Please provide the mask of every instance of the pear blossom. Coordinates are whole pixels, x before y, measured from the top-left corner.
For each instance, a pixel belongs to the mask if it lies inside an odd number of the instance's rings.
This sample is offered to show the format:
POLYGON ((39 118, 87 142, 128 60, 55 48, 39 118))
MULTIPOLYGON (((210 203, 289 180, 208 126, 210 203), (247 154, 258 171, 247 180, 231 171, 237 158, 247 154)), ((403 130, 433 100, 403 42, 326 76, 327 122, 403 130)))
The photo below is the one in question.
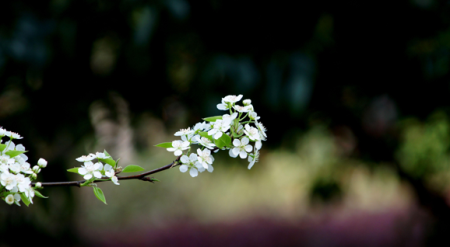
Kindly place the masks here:
POLYGON ((187 129, 182 129, 174 134, 174 136, 183 136, 187 135, 195 133, 194 132, 194 130, 191 130, 189 126, 187 129))
POLYGON ((250 154, 248 158, 249 164, 248 169, 251 169, 256 162, 258 162, 259 158, 259 151, 256 149, 254 153, 255 154, 250 154))
POLYGON ((246 113, 244 112, 248 112, 253 110, 253 106, 250 105, 246 106, 242 106, 236 105, 232 107, 237 111, 242 113, 242 112, 246 113))
POLYGON ((225 123, 231 124, 231 123, 235 118, 236 120, 236 118, 238 114, 236 112, 231 115, 227 114, 223 115, 222 120, 225 123))
POLYGON ((253 149, 251 145, 248 145, 249 141, 250 140, 246 137, 243 137, 241 140, 237 139, 236 138, 233 142, 234 147, 230 152, 230 156, 233 157, 237 157, 238 154, 242 159, 243 159, 247 157, 247 153, 252 151, 252 149, 253 149))
POLYGON ((172 148, 167 148, 167 151, 172 152, 174 152, 175 157, 176 156, 180 156, 182 154, 183 150, 185 150, 189 149, 189 147, 190 143, 187 141, 183 141, 177 140, 172 142, 172 148))
POLYGON ((92 178, 93 176, 100 179, 102 176, 101 171, 103 167, 103 164, 100 162, 94 163, 90 161, 84 163, 84 164, 85 165, 78 169, 78 172, 79 174, 84 176, 84 179, 88 180, 92 178))
POLYGON ((47 161, 45 159, 41 158, 38 160, 38 164, 41 168, 45 168, 47 165, 47 161))
POLYGON ((11 205, 13 204, 15 200, 14 201, 14 196, 11 194, 9 194, 9 195, 5 197, 5 200, 7 204, 11 205))
POLYGON ((247 99, 243 101, 243 104, 246 106, 251 104, 251 100, 249 99, 247 99))
POLYGON ((117 176, 112 176, 111 179, 112 182, 117 185, 121 185, 118 183, 118 179, 117 176))
POLYGON ((216 145, 213 143, 212 143, 210 139, 203 137, 200 138, 200 136, 195 136, 197 137, 196 140, 197 143, 209 149, 213 149, 216 145))
POLYGON ((2 137, 6 135, 6 130, 2 128, 0 128, 0 137, 2 137))
MULTIPOLYGON (((111 157, 109 156, 108 156, 105 154, 101 152, 96 152, 95 156, 92 160, 96 158, 101 159, 107 159, 111 157)), ((88 161, 90 161, 89 159, 88 161)))
POLYGON ((233 95, 229 95, 225 97, 221 100, 224 102, 228 102, 233 104, 241 100, 243 96, 244 95, 237 95, 239 96, 233 95))
POLYGON ((1 181, 1 184, 6 187, 7 190, 10 190, 17 185, 17 182, 15 178, 15 175, 8 173, 2 173, 0 177, 1 181))
POLYGON ((199 163, 197 155, 198 154, 192 153, 191 154, 189 157, 187 155, 183 155, 180 159, 180 161, 184 164, 179 167, 180 171, 184 173, 185 172, 189 170, 190 175, 193 177, 199 176, 198 175, 198 168, 201 167, 203 168, 201 164, 199 163))
POLYGON ((201 149, 197 149, 198 159, 198 160, 202 166, 206 169, 208 169, 208 165, 210 165, 213 163, 214 159, 212 155, 211 156, 211 151, 208 149, 206 149, 202 151, 201 149))
POLYGON ((104 172, 106 177, 110 177, 110 178, 115 175, 115 171, 111 165, 107 164, 105 164, 103 170, 104 168, 104 172))
POLYGON ((86 156, 84 155, 78 158, 76 158, 77 161, 82 162, 88 162, 94 160, 96 157, 97 159, 97 156, 93 154, 90 154, 86 156))
POLYGON ((245 127, 244 133, 253 141, 261 140, 260 139, 260 137, 259 130, 255 128, 250 126, 251 125, 246 124, 245 127))
POLYGON ((267 131, 265 127, 259 122, 256 122, 255 124, 258 129, 260 134, 261 140, 266 140, 267 136, 265 132, 267 131))
POLYGON ((228 121, 224 121, 219 119, 214 122, 214 127, 212 130, 208 131, 208 135, 213 136, 214 139, 219 139, 225 132, 229 130, 230 126, 230 124, 228 121))
POLYGON ((257 114, 257 113, 253 111, 249 113, 249 118, 253 120, 259 120, 260 118, 257 114))

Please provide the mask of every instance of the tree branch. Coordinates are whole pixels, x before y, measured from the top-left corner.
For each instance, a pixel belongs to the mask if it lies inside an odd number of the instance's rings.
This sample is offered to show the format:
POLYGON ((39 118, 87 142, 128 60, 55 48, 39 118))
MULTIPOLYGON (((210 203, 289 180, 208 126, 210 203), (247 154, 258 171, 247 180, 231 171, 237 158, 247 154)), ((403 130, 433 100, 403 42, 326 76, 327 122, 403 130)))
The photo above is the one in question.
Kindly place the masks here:
MULTIPOLYGON (((155 180, 146 176, 160 172, 171 168, 177 164, 175 163, 179 160, 181 156, 175 160, 171 163, 167 165, 161 167, 150 171, 135 175, 127 176, 117 176, 118 180, 127 180, 136 179, 144 181, 154 182, 155 180)), ((53 186, 74 186, 81 187, 81 184, 85 183, 88 180, 82 180, 78 181, 56 182, 41 182, 42 187, 53 186)), ((109 179, 101 179, 97 180, 94 180, 93 183, 96 183, 110 181, 109 179)), ((33 186, 37 183, 33 181, 32 186, 33 186)))

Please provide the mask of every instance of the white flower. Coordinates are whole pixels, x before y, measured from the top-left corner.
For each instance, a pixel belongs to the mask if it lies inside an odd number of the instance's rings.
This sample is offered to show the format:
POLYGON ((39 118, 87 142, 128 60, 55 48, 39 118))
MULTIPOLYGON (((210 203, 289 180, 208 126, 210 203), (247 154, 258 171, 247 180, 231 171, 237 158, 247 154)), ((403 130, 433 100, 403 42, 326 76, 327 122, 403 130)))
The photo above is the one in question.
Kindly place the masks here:
POLYGON ((84 179, 88 180, 92 178, 93 176, 100 179, 102 176, 101 171, 103 167, 102 163, 100 162, 95 163, 95 164, 90 161, 84 163, 84 168, 83 166, 77 170, 80 175, 84 175, 84 179))
POLYGON ((0 137, 7 135, 6 134, 6 130, 2 128, 0 128, 0 137))
POLYGON ((254 154, 250 154, 248 158, 249 163, 250 161, 248 168, 249 169, 251 169, 253 165, 257 162, 258 162, 259 158, 259 151, 257 150, 256 149, 254 154))
POLYGON ((205 122, 200 123, 202 122, 197 123, 194 127, 193 129, 196 133, 199 129, 199 131, 205 131, 210 129, 211 124, 207 123, 204 121, 205 122))
POLYGON ((248 145, 249 141, 250 140, 246 137, 243 137, 242 140, 236 139, 233 141, 233 145, 236 146, 231 150, 230 155, 232 157, 237 157, 238 154, 242 159, 243 159, 247 157, 247 153, 252 151, 252 149, 253 149, 251 145, 248 145))
POLYGON ((261 124, 263 123, 257 122, 254 124, 256 125, 258 129, 260 134, 261 140, 266 140, 267 136, 265 132, 267 131, 265 127, 261 124))
POLYGON ((6 134, 8 136, 12 139, 21 139, 24 138, 17 133, 8 131, 7 131, 6 134))
POLYGON ((112 182, 117 185, 121 185, 118 183, 118 178, 116 176, 112 176, 111 179, 112 182))
POLYGON ((38 160, 38 165, 43 168, 45 168, 47 165, 47 161, 45 159, 41 158, 38 160))
POLYGON ((255 149, 260 150, 262 146, 262 142, 260 141, 256 141, 255 144, 255 149))
POLYGON ((258 129, 257 129, 246 124, 245 127, 244 133, 253 141, 257 141, 260 140, 260 135, 258 129))
POLYGON ((14 164, 10 164, 9 167, 10 171, 12 171, 14 173, 19 173, 21 171, 21 167, 19 163, 12 163, 14 164))
POLYGON ((250 105, 246 106, 242 106, 236 105, 233 107, 236 111, 241 112, 248 112, 253 110, 253 106, 250 105))
POLYGON ((185 135, 181 136, 182 141, 186 141, 190 143, 193 141, 194 133, 192 133, 185 135))
POLYGON ((30 188, 31 180, 27 177, 25 177, 25 176, 21 174, 17 174, 15 178, 17 182, 17 187, 20 192, 24 192, 29 186, 30 188))
POLYGON ((10 190, 17 185, 17 182, 15 178, 15 175, 8 173, 3 173, 0 178, 1 178, 1 184, 6 187, 7 190, 10 190))
POLYGON ((19 145, 16 145, 15 150, 20 151, 25 151, 25 147, 21 144, 17 144, 19 145))
POLYGON ((29 199, 31 203, 33 203, 32 198, 33 198, 35 194, 34 190, 31 186, 27 188, 24 192, 25 196, 29 199))
POLYGON ((251 100, 249 99, 247 99, 243 101, 243 104, 246 106, 251 104, 251 100))
POLYGON ((223 115, 222 120, 224 123, 231 124, 231 123, 235 118, 236 120, 236 118, 238 114, 236 112, 231 115, 227 114, 223 115))
POLYGON ((182 129, 174 134, 174 136, 182 136, 192 134, 194 133, 194 130, 191 130, 189 126, 187 129, 182 129))
POLYGON ((249 113, 249 118, 253 120, 259 120, 260 118, 257 114, 257 113, 253 111, 249 113))
POLYGON ((225 97, 221 100, 224 102, 228 102, 233 104, 241 100, 243 96, 244 95, 237 95, 239 96, 233 95, 229 95, 225 97))
POLYGON ((214 127, 212 130, 208 131, 208 135, 213 136, 214 139, 219 139, 222 135, 224 133, 229 130, 230 126, 230 123, 228 122, 224 122, 224 121, 219 119, 214 122, 214 127))
POLYGON ((193 177, 199 176, 198 175, 198 167, 202 167, 198 160, 197 154, 193 153, 190 153, 192 154, 188 157, 187 155, 183 155, 180 159, 180 161, 184 164, 179 167, 180 171, 184 173, 185 172, 188 170, 190 171, 190 175, 193 177))
MULTIPOLYGON (((96 152, 95 156, 96 156, 96 158, 102 159, 107 159, 112 157, 108 156, 101 152, 96 152)), ((90 160, 96 159, 95 158, 95 157, 92 159, 90 160)), ((89 159, 88 161, 90 161, 89 159)))
POLYGON ((201 149, 197 149, 198 159, 199 163, 204 167, 202 168, 208 169, 208 165, 212 164, 214 160, 212 154, 211 156, 211 151, 208 149, 206 149, 202 151, 201 149))
POLYGON ((172 148, 167 148, 167 151, 172 152, 174 152, 175 157, 176 156, 180 156, 182 154, 183 150, 185 150, 189 149, 189 145, 191 144, 187 141, 181 142, 183 141, 177 140, 172 142, 172 148))
POLYGON ((215 146, 215 144, 211 142, 211 140, 207 138, 203 137, 200 138, 200 136, 196 136, 196 140, 195 141, 201 145, 209 149, 213 149, 215 146))
POLYGON ((107 164, 105 164, 104 167, 105 176, 110 177, 110 178, 114 176, 115 175, 115 171, 111 165, 107 164))
POLYGON ((88 162, 94 160, 96 157, 96 155, 92 154, 90 154, 86 156, 84 155, 78 158, 76 158, 77 161, 82 162, 88 162))
POLYGON ((14 201, 16 205, 20 206, 20 203, 19 203, 21 199, 20 195, 17 193, 15 193, 14 196, 14 201))
POLYGON ((8 194, 10 195, 6 196, 5 200, 7 204, 12 205, 14 202, 14 196, 12 194, 8 194))

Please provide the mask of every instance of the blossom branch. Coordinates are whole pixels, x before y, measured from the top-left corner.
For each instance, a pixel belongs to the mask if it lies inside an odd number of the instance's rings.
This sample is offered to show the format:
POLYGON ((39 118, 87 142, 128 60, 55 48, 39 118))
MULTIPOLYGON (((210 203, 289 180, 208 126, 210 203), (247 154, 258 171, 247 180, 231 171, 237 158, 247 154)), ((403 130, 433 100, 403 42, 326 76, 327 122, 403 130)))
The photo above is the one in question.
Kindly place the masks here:
MULTIPOLYGON (((117 176, 118 180, 126 180, 137 179, 139 180, 152 182, 157 181, 152 178, 146 177, 146 176, 157 173, 162 171, 167 170, 177 165, 178 160, 179 161, 180 157, 179 157, 171 163, 167 165, 161 167, 150 171, 135 175, 125 176, 117 176)), ((49 186, 74 186, 79 187, 88 180, 81 180, 77 181, 57 182, 41 182, 42 187, 49 186)), ((97 179, 99 180, 94 180, 93 183, 106 182, 111 180, 108 179, 97 179)), ((32 185, 34 186, 37 182, 33 182, 32 185)))

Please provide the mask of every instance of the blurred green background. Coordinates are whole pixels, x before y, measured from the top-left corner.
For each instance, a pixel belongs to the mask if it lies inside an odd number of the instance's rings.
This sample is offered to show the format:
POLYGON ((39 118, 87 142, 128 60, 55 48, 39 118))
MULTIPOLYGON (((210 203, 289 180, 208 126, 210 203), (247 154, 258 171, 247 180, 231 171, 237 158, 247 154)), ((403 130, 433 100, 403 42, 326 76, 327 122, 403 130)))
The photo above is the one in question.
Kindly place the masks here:
POLYGON ((0 204, 0 246, 14 246, 44 242, 50 245, 81 246, 309 246, 448 246, 450 227, 450 101, 450 2, 433 0, 387 1, 275 1, 173 0, 145 1, 67 0, 33 1, 18 0, 3 3, 0 8, 0 126, 21 134, 32 164, 42 157, 50 162, 38 179, 45 182, 77 180, 81 177, 65 170, 78 165, 75 158, 87 153, 106 150, 123 165, 137 164, 149 170, 171 163, 174 155, 153 145, 175 139, 173 132, 193 125, 204 117, 221 114, 215 107, 225 95, 242 94, 251 100, 268 131, 259 162, 249 171, 246 160, 232 159, 225 153, 215 154, 215 171, 193 178, 174 169, 154 175, 160 182, 153 184, 136 181, 122 181, 120 186, 101 184, 109 205, 104 205, 96 199, 90 188, 45 188, 43 192, 49 199, 36 198, 29 208, 0 204))

